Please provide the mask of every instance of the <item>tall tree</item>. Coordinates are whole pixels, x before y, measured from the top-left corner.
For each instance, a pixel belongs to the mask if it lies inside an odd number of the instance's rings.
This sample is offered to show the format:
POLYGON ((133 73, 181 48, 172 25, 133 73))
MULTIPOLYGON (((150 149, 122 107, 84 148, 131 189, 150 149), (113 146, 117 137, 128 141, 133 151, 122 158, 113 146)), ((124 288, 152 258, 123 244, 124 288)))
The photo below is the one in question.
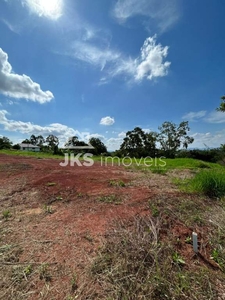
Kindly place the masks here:
POLYGON ((49 147, 52 151, 53 150, 56 148, 54 147, 58 147, 59 141, 58 137, 57 137, 54 135, 49 135, 46 139, 46 144, 47 142, 49 147))
POLYGON ((37 145, 37 137, 35 135, 31 135, 30 140, 31 144, 33 145, 37 145))
POLYGON ((30 140, 31 144, 40 146, 44 146, 43 145, 45 141, 45 140, 42 135, 37 136, 33 135, 31 135, 30 140))
POLYGON ((89 144, 93 147, 95 148, 93 149, 88 150, 89 152, 94 154, 97 155, 102 155, 100 154, 105 153, 107 152, 107 148, 102 141, 98 138, 93 137, 89 140, 89 144))
POLYGON ((190 129, 188 125, 188 121, 184 121, 177 125, 171 122, 165 121, 159 128, 160 131, 158 135, 158 141, 160 144, 165 156, 173 158, 174 157, 177 150, 182 146, 186 149, 187 149, 188 145, 194 142, 194 138, 187 135, 188 131, 190 131, 190 129))
POLYGON ((221 97, 221 102, 219 108, 217 108, 218 111, 225 112, 225 95, 221 97))
POLYGON ((125 138, 124 138, 123 142, 120 147, 120 153, 123 155, 128 155, 132 157, 152 156, 154 157, 155 156, 156 144, 156 133, 152 132, 148 133, 146 133, 139 127, 135 127, 132 131, 128 131, 125 138))
POLYGON ((85 142, 81 141, 79 141, 77 136, 73 136, 72 138, 71 136, 65 144, 65 147, 71 148, 76 147, 81 147, 88 146, 85 142))

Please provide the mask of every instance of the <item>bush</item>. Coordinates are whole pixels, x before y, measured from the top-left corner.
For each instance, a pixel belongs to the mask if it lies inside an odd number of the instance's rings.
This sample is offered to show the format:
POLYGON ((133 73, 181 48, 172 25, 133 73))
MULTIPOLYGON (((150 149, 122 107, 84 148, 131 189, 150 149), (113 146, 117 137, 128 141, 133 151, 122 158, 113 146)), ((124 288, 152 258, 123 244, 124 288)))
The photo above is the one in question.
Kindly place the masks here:
POLYGON ((200 160, 208 162, 217 162, 223 159, 224 155, 224 152, 222 148, 214 148, 212 149, 208 149, 202 150, 198 149, 188 150, 182 150, 177 153, 176 157, 179 158, 191 158, 200 160))
POLYGON ((201 170, 194 178, 190 180, 190 187, 192 191, 200 192, 212 198, 222 198, 225 194, 225 174, 224 170, 201 170))

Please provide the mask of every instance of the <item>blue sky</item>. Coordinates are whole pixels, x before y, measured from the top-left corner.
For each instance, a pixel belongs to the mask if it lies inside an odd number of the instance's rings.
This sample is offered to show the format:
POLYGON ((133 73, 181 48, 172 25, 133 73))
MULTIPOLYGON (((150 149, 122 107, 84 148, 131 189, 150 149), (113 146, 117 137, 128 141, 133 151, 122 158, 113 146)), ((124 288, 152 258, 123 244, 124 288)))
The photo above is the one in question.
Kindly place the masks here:
POLYGON ((219 106, 220 98, 225 92, 225 61, 224 57, 225 41, 225 2, 221 0, 188 0, 47 0, 1 0, 0 5, 0 135, 9 137, 14 143, 20 142, 33 134, 46 136, 52 133, 59 137, 61 146, 70 136, 77 135, 80 139, 87 140, 92 136, 101 138, 109 150, 118 149, 126 132, 138 126, 146 130, 156 131, 164 121, 171 121, 177 124, 188 119, 191 130, 189 134, 196 139, 192 147, 216 147, 225 142, 225 115, 214 110, 219 106))

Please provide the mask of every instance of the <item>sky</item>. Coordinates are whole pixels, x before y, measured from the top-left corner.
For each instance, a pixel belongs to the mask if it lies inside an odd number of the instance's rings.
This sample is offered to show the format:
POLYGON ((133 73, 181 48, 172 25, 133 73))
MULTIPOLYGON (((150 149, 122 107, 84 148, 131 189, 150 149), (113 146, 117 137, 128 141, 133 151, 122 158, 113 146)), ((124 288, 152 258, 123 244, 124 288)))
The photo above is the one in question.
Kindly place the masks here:
POLYGON ((87 141, 92 137, 99 137, 110 151, 119 149, 126 132, 138 126, 147 131, 158 131, 158 127, 166 120, 178 124, 183 121, 189 121, 190 130, 189 135, 195 138, 192 148, 218 147, 225 142, 225 114, 215 110, 220 105, 220 97, 225 94, 225 20, 224 16, 225 6, 224 0, 94 0, 0 0, 0 136, 6 136, 15 143, 19 143, 33 134, 47 136, 54 133, 59 139, 62 147, 70 136, 77 136, 81 140, 87 141))

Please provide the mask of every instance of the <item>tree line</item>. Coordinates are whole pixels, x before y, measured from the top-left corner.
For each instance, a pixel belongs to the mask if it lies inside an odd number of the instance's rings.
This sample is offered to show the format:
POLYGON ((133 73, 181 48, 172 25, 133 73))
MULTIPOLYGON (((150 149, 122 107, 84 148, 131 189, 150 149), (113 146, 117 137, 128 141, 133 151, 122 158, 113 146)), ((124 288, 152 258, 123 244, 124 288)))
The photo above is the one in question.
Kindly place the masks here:
MULTIPOLYGON (((187 120, 177 125, 171 122, 164 122, 159 128, 159 133, 153 132, 145 132, 140 127, 136 127, 132 130, 127 132, 120 147, 120 149, 115 152, 116 155, 121 156, 139 157, 150 156, 154 157, 159 155, 160 153, 167 157, 174 157, 177 150, 182 146, 186 149, 194 140, 193 138, 188 136, 187 134, 190 129, 187 120)), ((89 153, 96 155, 108 154, 107 152, 107 148, 103 142, 98 138, 93 137, 89 139, 88 143, 79 140, 77 136, 73 136, 66 141, 64 150, 70 151, 74 153, 82 151, 80 149, 87 147, 89 153), (89 148, 91 144, 92 149, 89 148)), ((41 135, 36 136, 32 134, 29 139, 22 141, 23 144, 29 144, 40 147, 41 151, 46 152, 51 152, 54 154, 63 154, 62 149, 59 149, 59 140, 57 136, 51 134, 45 138, 41 135)), ((20 145, 12 145, 12 142, 8 138, 4 137, 0 139, 0 149, 8 149, 12 148, 16 149, 20 149, 20 145)))
MULTIPOLYGON (((220 149, 195 150, 191 150, 188 152, 181 152, 180 149, 187 150, 188 146, 194 142, 194 138, 189 136, 188 133, 190 130, 188 121, 184 121, 179 124, 178 125, 172 122, 166 121, 158 128, 160 132, 146 132, 139 127, 135 127, 132 131, 127 131, 120 148, 113 153, 108 153, 105 144, 98 138, 92 137, 88 143, 79 140, 77 136, 70 137, 66 143, 64 149, 59 149, 59 140, 57 136, 51 134, 45 138, 41 135, 36 136, 32 134, 29 139, 25 139, 22 143, 35 145, 40 147, 41 151, 46 152, 51 152, 54 154, 63 154, 63 151, 79 152, 83 147, 92 145, 93 149, 88 149, 88 152, 97 155, 113 155, 122 157, 127 156, 139 158, 149 156, 153 157, 162 156, 169 158, 173 158, 178 155, 178 156, 198 158, 204 160, 212 160, 218 157, 218 153, 225 153, 225 144, 221 144, 220 149)), ((21 149, 19 144, 14 145, 7 137, 0 137, 0 149, 21 149)), ((218 111, 225 112, 225 95, 222 96, 220 105, 217 109, 218 111)))

